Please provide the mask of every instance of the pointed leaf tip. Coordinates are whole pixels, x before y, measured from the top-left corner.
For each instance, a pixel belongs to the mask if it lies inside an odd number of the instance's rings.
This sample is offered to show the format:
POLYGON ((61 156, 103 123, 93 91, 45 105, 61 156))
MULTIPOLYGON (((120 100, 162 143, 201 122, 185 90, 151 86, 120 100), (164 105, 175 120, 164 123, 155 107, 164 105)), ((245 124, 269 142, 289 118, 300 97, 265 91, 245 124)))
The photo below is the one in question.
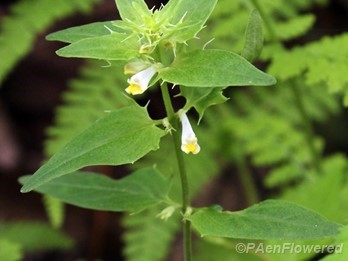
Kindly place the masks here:
POLYGON ((97 121, 84 131, 77 136, 58 152, 32 176, 27 180, 21 190, 22 193, 29 192, 47 182, 60 176, 66 175, 86 166, 105 165, 121 165, 131 163, 136 161, 151 151, 157 149, 161 137, 165 135, 164 131, 157 127, 149 117, 145 109, 138 106, 128 106, 110 113, 106 116, 97 121))
POLYGON ((190 87, 211 87, 215 88, 219 87, 236 86, 267 86, 276 84, 276 79, 272 76, 265 73, 254 66, 244 58, 234 53, 227 51, 210 49, 212 50, 197 50, 183 54, 177 57, 170 67, 165 68, 159 73, 163 80, 179 85, 182 85, 190 87))

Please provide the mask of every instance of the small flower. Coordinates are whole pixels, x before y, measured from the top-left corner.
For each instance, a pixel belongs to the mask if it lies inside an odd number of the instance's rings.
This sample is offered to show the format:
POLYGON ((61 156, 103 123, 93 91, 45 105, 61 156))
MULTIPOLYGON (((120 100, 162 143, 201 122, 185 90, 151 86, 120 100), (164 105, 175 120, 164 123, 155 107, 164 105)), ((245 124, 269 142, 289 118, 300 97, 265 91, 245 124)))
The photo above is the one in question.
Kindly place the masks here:
POLYGON ((150 66, 150 67, 135 74, 128 80, 129 85, 126 89, 126 93, 134 95, 141 94, 148 89, 149 82, 156 73, 154 66, 150 66))
POLYGON ((182 141, 181 150, 187 154, 191 152, 191 153, 196 154, 200 152, 200 147, 198 143, 196 142, 198 141, 195 134, 185 113, 179 113, 179 115, 182 125, 182 141))

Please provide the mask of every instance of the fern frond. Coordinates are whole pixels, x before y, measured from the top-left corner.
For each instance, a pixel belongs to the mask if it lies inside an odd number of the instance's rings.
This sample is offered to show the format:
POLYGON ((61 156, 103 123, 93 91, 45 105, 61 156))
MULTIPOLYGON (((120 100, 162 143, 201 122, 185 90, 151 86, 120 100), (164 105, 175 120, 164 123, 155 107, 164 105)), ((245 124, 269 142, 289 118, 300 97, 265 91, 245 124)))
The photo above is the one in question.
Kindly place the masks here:
POLYGON ((99 0, 61 0, 52 2, 51 0, 38 0, 34 1, 30 0, 22 0, 12 6, 10 10, 10 15, 3 18, 0 31, 0 55, 1 59, 0 68, 0 84, 6 76, 22 57, 26 55, 32 48, 36 36, 51 25, 56 20, 60 18, 65 17, 79 11, 86 12, 90 11, 93 5, 101 1, 99 0))
MULTIPOLYGON (((275 24, 275 30, 280 41, 281 40, 288 40, 296 38, 303 35, 304 34, 310 30, 314 24, 315 20, 315 16, 311 14, 307 14, 305 15, 299 15, 295 17, 291 18, 290 18, 286 21, 285 22, 279 21, 275 24)), ((265 38, 266 36, 266 40, 270 40, 270 36, 266 33, 265 38)))
MULTIPOLYGON (((230 157, 249 155, 252 161, 255 166, 261 166, 272 167, 265 184, 271 187, 283 185, 295 179, 302 178, 304 174, 311 166, 311 152, 303 146, 306 144, 306 136, 304 135, 301 117, 297 108, 288 82, 279 82, 276 88, 253 88, 252 91, 242 91, 234 93, 231 100, 232 106, 232 111, 225 107, 217 108, 221 111, 213 112, 206 117, 210 117, 211 125, 215 125, 221 128, 220 136, 222 147, 219 151, 224 151, 230 157), (229 143, 223 141, 230 140, 229 143)), ((315 87, 307 87, 302 89, 301 95, 304 101, 305 108, 310 118, 317 121, 324 121, 331 115, 337 112, 340 108, 335 98, 322 92, 317 92, 315 87)), ((323 141, 319 138, 316 139, 317 150, 321 150, 323 146, 323 141)))
MULTIPOLYGON (((220 0, 217 5, 212 15, 210 20, 208 20, 208 26, 200 35, 204 42, 210 40, 209 37, 214 36, 216 40, 211 44, 216 48, 233 49, 233 51, 239 52, 243 46, 243 39, 239 36, 244 35, 249 14, 254 7, 246 1, 242 0, 234 1, 232 2, 228 0, 220 0)), ((304 34, 313 26, 315 19, 314 15, 310 14, 302 14, 304 10, 315 4, 325 4, 327 0, 292 1, 282 0, 263 0, 262 3, 267 16, 274 21, 275 29, 280 40, 288 40, 296 38, 304 34)), ((265 36, 266 40, 270 38, 267 34, 265 36)))
POLYGON ((322 161, 323 171, 323 175, 311 175, 311 179, 306 180, 297 186, 290 189, 285 190, 281 196, 282 199, 288 200, 307 207, 321 214, 327 218, 336 222, 343 223, 348 215, 348 212, 345 208, 344 188, 348 185, 347 181, 345 178, 348 168, 348 161, 346 157, 337 153, 336 155, 324 158, 322 161))
POLYGON ((47 130, 48 138, 45 145, 45 149, 46 155, 52 155, 56 152, 75 136, 105 114, 105 112, 116 109, 128 104, 129 100, 123 93, 123 89, 127 82, 123 74, 123 69, 121 65, 115 64, 109 67, 103 67, 101 62, 91 62, 81 70, 81 75, 79 79, 72 80, 70 83, 70 89, 63 95, 64 104, 57 109, 56 115, 55 124, 47 130))
POLYGON ((149 261, 164 260, 169 251, 170 246, 174 238, 174 236, 180 224, 180 220, 177 216, 169 218, 166 222, 155 216, 162 211, 158 206, 156 207, 150 208, 140 213, 132 215, 124 216, 123 221, 123 225, 128 231, 123 235, 123 239, 127 246, 124 249, 124 254, 127 258, 128 261, 149 261))
POLYGON ((285 80, 303 75, 307 85, 312 85, 322 83, 326 84, 330 93, 338 93, 348 98, 348 81, 347 77, 348 71, 348 49, 343 47, 348 45, 348 34, 343 34, 332 37, 324 37, 322 40, 299 47, 294 48, 290 51, 284 50, 272 51, 272 63, 269 69, 269 73, 277 77, 278 79, 285 80))

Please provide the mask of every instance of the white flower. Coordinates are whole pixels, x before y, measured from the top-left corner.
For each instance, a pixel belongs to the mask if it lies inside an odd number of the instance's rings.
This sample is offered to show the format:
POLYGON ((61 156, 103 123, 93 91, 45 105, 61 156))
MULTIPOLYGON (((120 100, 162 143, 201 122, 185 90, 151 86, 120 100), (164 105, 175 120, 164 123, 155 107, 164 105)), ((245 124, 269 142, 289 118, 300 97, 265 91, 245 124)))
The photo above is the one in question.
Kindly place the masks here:
POLYGON ((182 141, 181 150, 187 154, 191 152, 191 153, 196 154, 200 152, 200 147, 198 143, 196 142, 198 141, 195 134, 185 113, 179 113, 179 115, 182 125, 182 138, 181 136, 182 141))
POLYGON ((128 80, 129 85, 126 89, 126 93, 134 95, 141 94, 148 89, 149 82, 156 73, 154 66, 150 66, 150 67, 135 74, 128 80))

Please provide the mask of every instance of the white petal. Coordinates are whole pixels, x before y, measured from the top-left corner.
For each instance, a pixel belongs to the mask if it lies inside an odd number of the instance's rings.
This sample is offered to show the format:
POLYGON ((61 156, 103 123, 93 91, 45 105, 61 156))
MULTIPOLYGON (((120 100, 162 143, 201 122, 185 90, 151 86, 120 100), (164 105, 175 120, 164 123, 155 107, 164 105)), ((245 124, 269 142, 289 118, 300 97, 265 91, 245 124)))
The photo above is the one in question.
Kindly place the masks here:
POLYGON ((184 113, 179 114, 179 115, 182 125, 182 133, 181 142, 182 140, 181 150, 188 154, 188 153, 192 152, 190 153, 196 154, 200 152, 200 147, 198 143, 198 141, 189 121, 188 118, 185 113, 184 113))
POLYGON ((129 85, 130 84, 126 90, 127 92, 128 93, 133 95, 140 94, 147 90, 148 88, 149 83, 152 78, 156 73, 154 66, 151 66, 146 69, 142 71, 139 72, 131 77, 128 81, 129 85))

